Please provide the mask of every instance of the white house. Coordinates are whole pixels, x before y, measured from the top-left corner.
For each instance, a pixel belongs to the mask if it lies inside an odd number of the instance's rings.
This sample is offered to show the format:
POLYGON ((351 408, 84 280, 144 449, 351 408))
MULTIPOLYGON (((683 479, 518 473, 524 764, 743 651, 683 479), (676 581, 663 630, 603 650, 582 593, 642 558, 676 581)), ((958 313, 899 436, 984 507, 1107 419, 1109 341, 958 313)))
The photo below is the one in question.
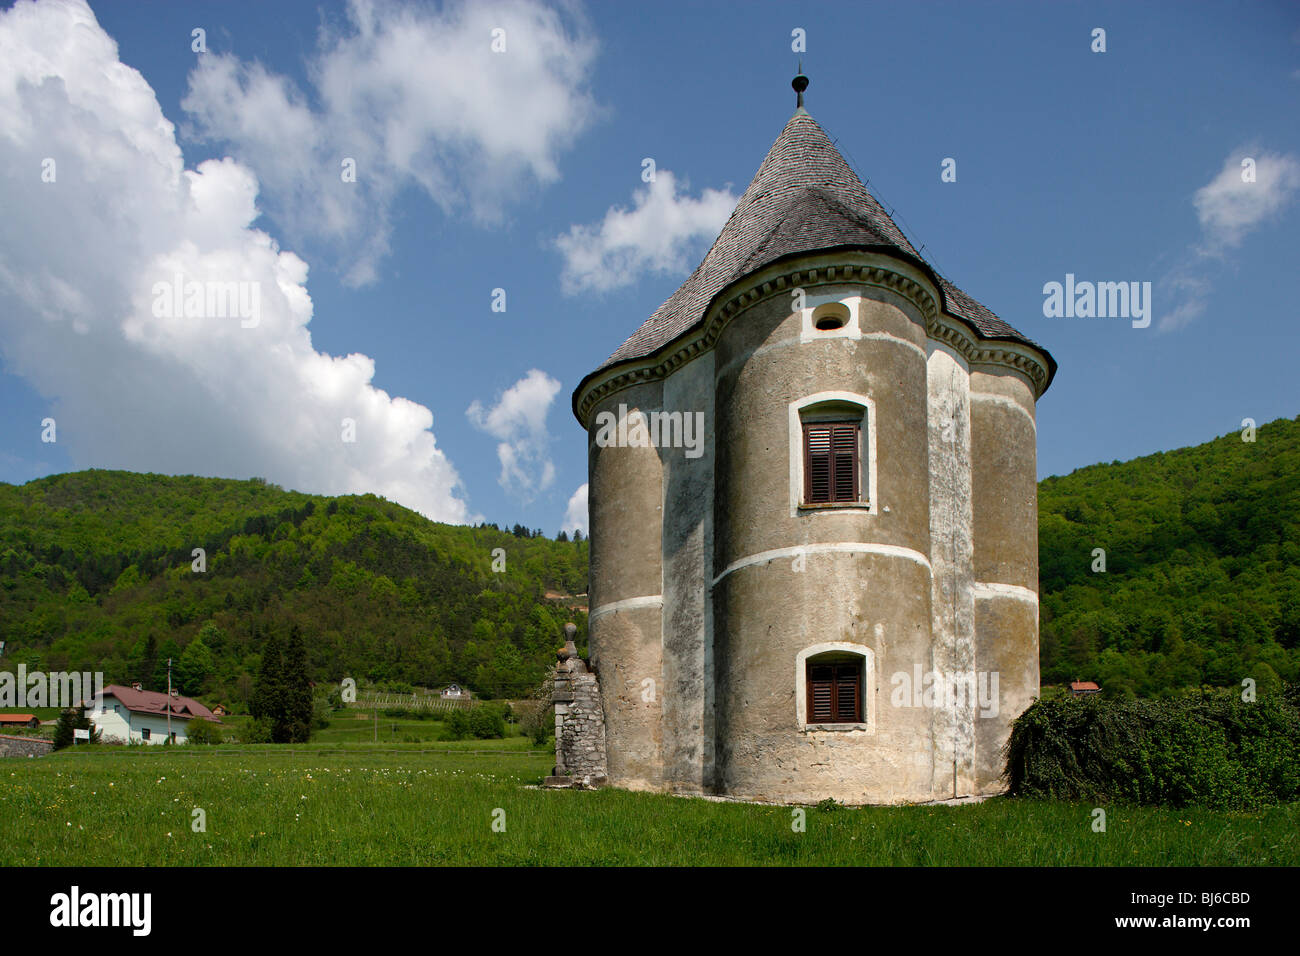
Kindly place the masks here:
POLYGON ((219 722, 209 709, 197 701, 174 693, 169 699, 168 694, 110 684, 93 703, 89 715, 94 726, 100 732, 102 741, 160 744, 168 740, 170 712, 170 735, 173 743, 185 743, 189 722, 196 719, 219 722))

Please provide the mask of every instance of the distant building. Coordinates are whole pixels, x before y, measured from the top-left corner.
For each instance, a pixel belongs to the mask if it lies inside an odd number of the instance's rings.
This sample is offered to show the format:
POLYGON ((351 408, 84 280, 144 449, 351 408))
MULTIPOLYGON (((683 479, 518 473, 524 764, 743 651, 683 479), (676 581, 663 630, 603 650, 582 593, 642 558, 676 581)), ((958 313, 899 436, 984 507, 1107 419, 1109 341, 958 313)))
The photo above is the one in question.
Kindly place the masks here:
POLYGON ((169 716, 171 741, 182 744, 187 738, 189 722, 198 719, 219 722, 213 712, 199 702, 175 693, 170 697, 164 693, 140 690, 138 684, 133 687, 113 685, 104 688, 102 699, 91 705, 90 719, 104 742, 161 744, 167 740, 169 716))
POLYGON ((441 689, 440 696, 445 699, 464 699, 470 697, 470 693, 459 686, 458 684, 452 683, 441 689))
POLYGON ((40 722, 36 716, 31 714, 0 714, 0 727, 12 727, 21 726, 35 728, 39 726, 40 722))
POLYGON ((1089 681, 1075 681, 1070 683, 1069 688, 1069 693, 1073 696, 1086 696, 1101 693, 1101 688, 1097 683, 1089 681))

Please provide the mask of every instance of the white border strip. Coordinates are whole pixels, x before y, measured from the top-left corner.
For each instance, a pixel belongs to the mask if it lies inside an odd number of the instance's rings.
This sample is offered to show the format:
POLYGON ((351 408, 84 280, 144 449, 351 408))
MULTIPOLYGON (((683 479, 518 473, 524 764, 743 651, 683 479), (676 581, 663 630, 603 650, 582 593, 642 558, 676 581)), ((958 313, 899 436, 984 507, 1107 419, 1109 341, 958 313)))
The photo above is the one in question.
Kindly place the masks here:
POLYGON ((916 562, 932 573, 932 569, 929 561, 922 553, 907 548, 885 544, 858 542, 834 542, 777 549, 761 552, 744 557, 732 563, 720 574, 714 578, 712 583, 715 587, 721 580, 733 572, 745 567, 782 558, 793 558, 801 554, 828 553, 868 553, 902 558, 916 562))
POLYGON ((1031 426, 1036 431, 1036 421, 1033 415, 1020 403, 1006 396, 994 393, 971 390, 970 395, 971 399, 993 403, 1014 409, 1029 419, 1031 426))
POLYGON ((627 610, 631 610, 649 607, 657 607, 662 608, 663 600, 662 595, 635 597, 608 603, 600 606, 592 610, 588 618, 589 623, 609 613, 627 610))
POLYGON ((1039 597, 1036 592, 1026 587, 999 583, 974 582, 973 589, 977 598, 992 598, 1001 597, 1017 599, 1038 605, 1039 597))

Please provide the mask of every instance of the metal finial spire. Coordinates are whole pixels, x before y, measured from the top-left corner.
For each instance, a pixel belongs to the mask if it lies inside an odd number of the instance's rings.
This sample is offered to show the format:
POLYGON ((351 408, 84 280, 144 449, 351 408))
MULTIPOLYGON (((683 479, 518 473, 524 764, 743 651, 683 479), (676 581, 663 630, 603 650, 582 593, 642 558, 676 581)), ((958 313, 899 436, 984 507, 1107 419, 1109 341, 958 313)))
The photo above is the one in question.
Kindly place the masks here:
POLYGON ((803 95, 809 84, 809 80, 807 76, 803 74, 801 59, 799 62, 799 72, 792 81, 792 88, 797 92, 797 109, 804 109, 804 100, 803 95))

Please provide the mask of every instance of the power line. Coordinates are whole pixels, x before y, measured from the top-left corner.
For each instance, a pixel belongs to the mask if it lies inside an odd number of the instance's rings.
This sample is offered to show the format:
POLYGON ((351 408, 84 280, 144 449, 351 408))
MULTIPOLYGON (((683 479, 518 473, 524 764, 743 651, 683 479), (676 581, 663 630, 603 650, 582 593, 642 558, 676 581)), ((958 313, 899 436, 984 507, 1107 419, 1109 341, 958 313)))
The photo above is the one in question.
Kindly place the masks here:
MULTIPOLYGON (((853 156, 845 147, 839 147, 839 137, 832 139, 832 145, 836 147, 847 160, 851 168, 861 181, 882 206, 914 248, 917 250, 918 256, 926 249, 928 244, 919 241, 919 236, 906 221, 885 198, 883 193, 873 185, 853 156)), ((939 275, 948 278, 947 272, 940 267, 932 251, 929 258, 925 260, 932 266, 939 275)))

